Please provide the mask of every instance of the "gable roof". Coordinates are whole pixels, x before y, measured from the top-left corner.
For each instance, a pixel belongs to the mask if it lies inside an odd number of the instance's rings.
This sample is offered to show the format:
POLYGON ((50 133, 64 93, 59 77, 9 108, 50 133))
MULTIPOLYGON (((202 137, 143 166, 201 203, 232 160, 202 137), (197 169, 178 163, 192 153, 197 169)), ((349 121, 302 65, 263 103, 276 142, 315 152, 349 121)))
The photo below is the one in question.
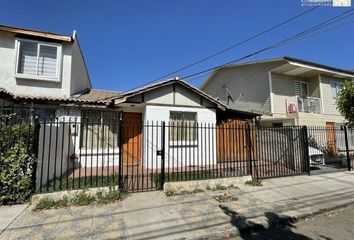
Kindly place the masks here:
POLYGON ((176 77, 176 78, 169 79, 162 81, 133 90, 122 94, 121 96, 114 99, 115 104, 117 104, 125 102, 127 98, 131 97, 157 89, 166 86, 174 84, 179 84, 181 85, 204 98, 217 105, 219 109, 226 110, 226 105, 215 98, 207 94, 199 89, 176 77))
POLYGON ((27 35, 36 37, 40 37, 44 38, 51 39, 59 41, 68 42, 73 42, 73 38, 70 36, 62 35, 54 33, 44 31, 32 30, 34 29, 21 28, 12 26, 4 25, 0 25, 0 31, 10 32, 11 33, 27 35))
POLYGON ((201 85, 200 88, 201 89, 211 80, 216 73, 224 69, 232 68, 237 67, 254 64, 268 63, 273 62, 283 62, 287 63, 300 65, 304 67, 307 67, 329 72, 354 78, 354 71, 350 70, 347 70, 330 66, 309 61, 292 57, 286 56, 282 57, 276 58, 262 60, 258 61, 253 61, 236 64, 229 65, 215 69, 206 79, 201 85))

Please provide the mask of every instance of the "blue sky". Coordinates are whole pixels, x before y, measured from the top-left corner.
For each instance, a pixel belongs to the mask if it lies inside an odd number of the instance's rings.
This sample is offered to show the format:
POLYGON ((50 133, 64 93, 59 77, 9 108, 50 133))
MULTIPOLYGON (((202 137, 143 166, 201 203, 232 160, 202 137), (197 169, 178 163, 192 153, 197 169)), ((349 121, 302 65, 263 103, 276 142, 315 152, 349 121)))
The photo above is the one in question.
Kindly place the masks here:
MULTIPOLYGON (((52 1, 32 1, 0 0, 0 24, 30 28, 71 35, 73 30, 77 31, 94 88, 113 90, 127 90, 150 81, 229 46, 301 12, 310 8, 301 6, 301 0, 238 1, 234 0, 171 0, 89 1, 70 0, 52 1)), ((354 69, 354 23, 327 33, 252 57, 249 61, 282 56, 291 56, 347 69, 354 69)), ((347 8, 320 7, 320 8, 266 35, 176 75, 183 76, 244 56, 336 15, 348 10, 347 8)), ((199 86, 206 76, 193 80, 192 84, 199 86)))

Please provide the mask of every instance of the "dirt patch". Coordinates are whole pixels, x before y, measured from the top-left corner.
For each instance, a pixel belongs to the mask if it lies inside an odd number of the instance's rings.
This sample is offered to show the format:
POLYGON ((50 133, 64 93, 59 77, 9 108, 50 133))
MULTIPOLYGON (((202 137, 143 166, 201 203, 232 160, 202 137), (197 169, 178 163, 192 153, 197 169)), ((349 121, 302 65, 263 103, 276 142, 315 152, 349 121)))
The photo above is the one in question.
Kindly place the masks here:
POLYGON ((234 195, 229 193, 223 193, 225 194, 218 195, 213 197, 214 199, 220 203, 221 203, 236 201, 239 199, 234 195))

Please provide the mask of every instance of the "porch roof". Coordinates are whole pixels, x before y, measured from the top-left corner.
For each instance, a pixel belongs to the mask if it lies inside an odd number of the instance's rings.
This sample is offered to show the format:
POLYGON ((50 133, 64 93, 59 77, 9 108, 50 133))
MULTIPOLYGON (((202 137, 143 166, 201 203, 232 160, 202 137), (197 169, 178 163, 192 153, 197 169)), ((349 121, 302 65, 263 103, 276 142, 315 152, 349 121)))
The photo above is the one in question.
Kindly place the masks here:
POLYGON ((7 100, 15 102, 29 103, 60 104, 77 104, 98 105, 104 105, 102 106, 108 105, 112 102, 111 101, 107 99, 97 99, 85 97, 85 95, 84 94, 79 96, 74 96, 66 98, 56 98, 54 97, 36 96, 16 95, 10 92, 3 88, 0 88, 0 97, 7 100))
POLYGON ((346 70, 338 68, 317 63, 304 60, 291 57, 282 57, 287 62, 279 67, 278 67, 271 71, 274 72, 292 76, 307 77, 314 77, 320 74, 329 74, 337 78, 354 78, 354 71, 346 70))

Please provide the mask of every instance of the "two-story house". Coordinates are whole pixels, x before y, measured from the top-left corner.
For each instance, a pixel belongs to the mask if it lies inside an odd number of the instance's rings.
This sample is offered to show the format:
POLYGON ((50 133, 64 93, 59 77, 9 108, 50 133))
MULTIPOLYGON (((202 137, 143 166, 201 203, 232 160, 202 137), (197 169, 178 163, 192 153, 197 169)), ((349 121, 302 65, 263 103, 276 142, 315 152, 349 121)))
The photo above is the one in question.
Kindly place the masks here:
POLYGON ((229 108, 260 113, 262 114, 261 122, 263 126, 289 126, 298 125, 321 126, 332 126, 337 123, 342 124, 344 119, 337 109, 336 100, 338 92, 342 87, 343 81, 347 79, 354 79, 354 72, 320 64, 289 57, 280 58, 261 61, 244 63, 223 67, 216 70, 207 78, 200 88, 202 90, 226 103, 229 108))

